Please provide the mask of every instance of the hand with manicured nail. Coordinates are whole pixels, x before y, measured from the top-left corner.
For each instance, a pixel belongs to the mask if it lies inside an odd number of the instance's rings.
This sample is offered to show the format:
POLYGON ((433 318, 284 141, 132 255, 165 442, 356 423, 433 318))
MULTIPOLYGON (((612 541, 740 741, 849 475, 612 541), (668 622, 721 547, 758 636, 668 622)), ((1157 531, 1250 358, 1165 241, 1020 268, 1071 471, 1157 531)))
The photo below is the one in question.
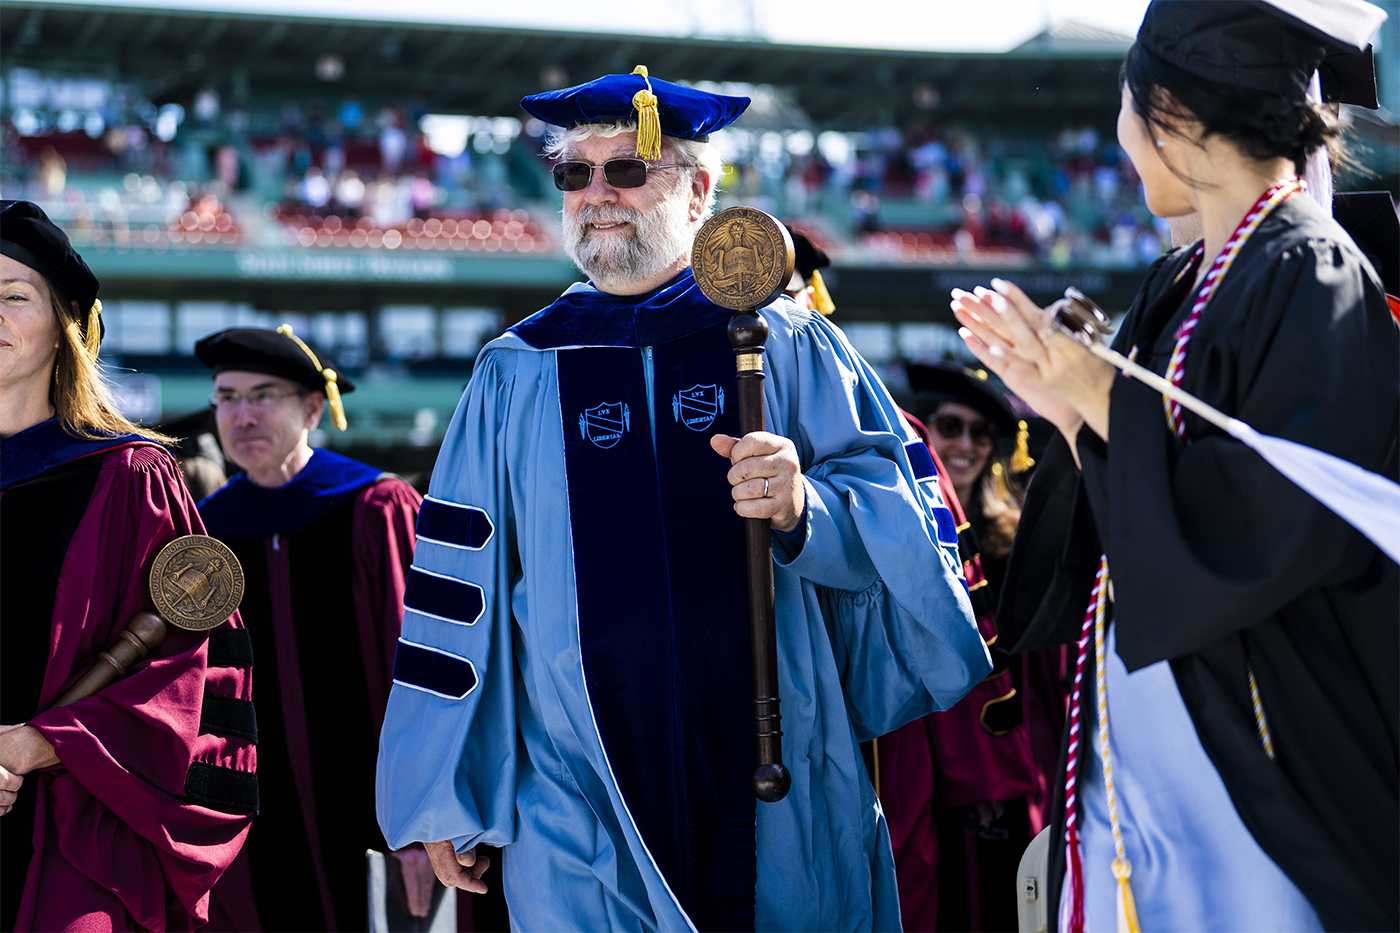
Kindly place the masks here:
POLYGON ((1015 284, 994 278, 991 289, 979 287, 970 293, 956 288, 952 293, 952 309, 961 326, 959 332, 970 350, 1014 392, 1055 425, 1074 446, 1074 438, 1083 423, 1107 440, 1109 394, 1115 374, 1114 368, 1092 356, 1086 349, 1054 328, 1052 314, 1034 304, 1015 284))

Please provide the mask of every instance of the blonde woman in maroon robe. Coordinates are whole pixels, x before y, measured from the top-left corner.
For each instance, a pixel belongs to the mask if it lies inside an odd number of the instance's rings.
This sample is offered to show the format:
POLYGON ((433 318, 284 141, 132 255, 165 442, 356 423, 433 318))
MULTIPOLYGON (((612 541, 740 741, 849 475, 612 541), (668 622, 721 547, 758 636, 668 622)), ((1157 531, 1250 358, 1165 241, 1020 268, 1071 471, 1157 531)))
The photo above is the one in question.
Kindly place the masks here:
POLYGON ((208 635, 171 628, 162 644, 124 677, 91 697, 54 709, 53 702, 89 670, 97 652, 109 647, 134 614, 152 609, 147 577, 159 549, 176 537, 205 531, 175 463, 156 436, 119 415, 96 367, 101 328, 97 281, 61 231, 33 203, 0 200, 0 723, 0 930, 192 930, 206 922, 210 889, 238 853, 257 807, 256 739, 244 632, 238 614, 208 635))

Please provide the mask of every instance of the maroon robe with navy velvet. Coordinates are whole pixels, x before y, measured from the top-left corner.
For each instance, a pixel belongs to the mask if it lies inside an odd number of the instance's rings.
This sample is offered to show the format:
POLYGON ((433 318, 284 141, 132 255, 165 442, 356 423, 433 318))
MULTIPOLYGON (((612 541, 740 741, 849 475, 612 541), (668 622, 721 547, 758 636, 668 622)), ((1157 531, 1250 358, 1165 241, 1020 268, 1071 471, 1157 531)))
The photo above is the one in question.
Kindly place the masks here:
POLYGON ((413 552, 415 521, 421 497, 402 480, 325 450, 317 450, 304 472, 279 490, 260 489, 240 475, 200 505, 212 534, 226 541, 242 561, 248 585, 242 610, 252 636, 262 684, 260 699, 262 810, 239 865, 217 889, 214 929, 325 930, 365 929, 367 914, 365 849, 386 849, 375 819, 373 783, 378 737, 391 682, 394 651, 402 620, 402 595, 413 552))
MULTIPOLYGON (((33 725, 53 746, 62 764, 26 776, 19 807, 0 819, 5 855, 0 886, 16 929, 195 929, 207 916, 208 892, 237 854, 245 838, 256 802, 256 746, 254 738, 220 733, 202 715, 209 700, 250 713, 251 682, 247 669, 210 656, 211 635, 170 628, 164 642, 125 677, 91 697, 55 710, 52 702, 91 668, 97 652, 109 646, 134 614, 151 609, 149 570, 160 548, 177 536, 205 531, 174 461, 162 448, 133 438, 120 444, 75 444, 30 476, 9 475, 0 499, 0 605, 3 609, 4 722, 33 725), (207 791, 239 789, 216 809, 207 791)), ((13 453, 34 436, 23 432, 1 442, 13 453)), ((219 629, 235 636, 242 627, 237 613, 219 629)), ((48 440, 64 443, 57 431, 48 440)))
MULTIPOLYGON (((1063 651, 1052 649, 1000 660, 994 671, 949 711, 931 714, 879 739, 878 745, 881 803, 890 828, 899 883, 901 918, 907 931, 1016 929, 1015 871, 1022 849, 1044 825, 1064 720, 1063 651), (1011 835, 1006 841, 988 842, 964 824, 960 809, 978 802, 1006 802, 1002 823, 1011 835), (1017 708, 1008 717, 1007 703, 1017 708)), ((966 518, 943 464, 929 443, 942 492, 957 521, 964 568, 983 637, 991 647, 998 642, 991 611, 995 604, 966 518)), ((913 429, 929 444, 923 423, 905 414, 913 429)))

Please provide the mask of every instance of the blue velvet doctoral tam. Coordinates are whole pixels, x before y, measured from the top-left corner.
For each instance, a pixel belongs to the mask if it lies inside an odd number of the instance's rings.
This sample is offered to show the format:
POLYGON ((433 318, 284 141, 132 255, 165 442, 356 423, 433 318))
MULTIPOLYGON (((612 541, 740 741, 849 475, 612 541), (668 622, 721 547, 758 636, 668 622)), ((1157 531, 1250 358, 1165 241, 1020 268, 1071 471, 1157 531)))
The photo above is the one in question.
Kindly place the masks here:
POLYGON ((459 851, 482 842, 506 847, 502 883, 519 929, 728 930, 899 929, 899 914, 888 834, 857 744, 957 700, 991 669, 973 621, 949 518, 932 475, 909 461, 910 433, 877 377, 830 324, 783 299, 762 311, 771 328, 765 396, 769 429, 793 439, 803 466, 809 517, 796 541, 773 537, 785 758, 794 786, 779 804, 755 803, 750 784, 755 761, 742 521, 734 513, 725 460, 708 446, 714 433, 738 434, 733 354, 724 331, 730 314, 705 300, 688 271, 646 296, 611 296, 581 284, 485 348, 446 437, 423 515, 409 588, 396 678, 381 739, 377 802, 388 844, 451 839, 459 851))

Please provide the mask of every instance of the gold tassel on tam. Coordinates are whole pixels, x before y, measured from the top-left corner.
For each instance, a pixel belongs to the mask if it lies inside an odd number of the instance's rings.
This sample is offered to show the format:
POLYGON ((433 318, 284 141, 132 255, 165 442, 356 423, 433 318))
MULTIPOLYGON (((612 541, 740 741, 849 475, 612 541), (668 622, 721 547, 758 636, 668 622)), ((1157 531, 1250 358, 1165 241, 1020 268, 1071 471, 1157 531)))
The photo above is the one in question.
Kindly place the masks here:
POLYGON ((326 393, 334 427, 341 431, 345 431, 348 427, 341 398, 337 383, 337 377, 334 370, 327 368, 321 371, 326 381, 326 393))
POLYGON ((337 382, 337 374, 331 368, 322 368, 321 363, 309 346, 294 334, 290 325, 283 324, 277 328, 277 332, 290 338, 307 354, 313 365, 320 373, 325 381, 325 392, 333 426, 340 431, 345 431, 348 426, 337 382))
POLYGON ((816 310, 824 316, 831 316, 835 310, 835 305, 818 270, 814 269, 811 276, 811 285, 813 304, 816 310))
POLYGON ((637 111, 637 132, 636 157, 655 162, 661 156, 661 133, 658 109, 658 99, 652 90, 646 66, 638 65, 631 74, 642 76, 648 87, 637 92, 632 99, 633 106, 637 111))
POLYGON ((1015 446, 1010 462, 1011 470, 1015 473, 1024 473, 1033 467, 1036 462, 1029 454, 1028 443, 1029 434, 1028 425, 1024 419, 1018 422, 1018 429, 1015 442, 1015 446))
POLYGON ((101 327, 100 316, 102 308, 102 304, 100 300, 95 299, 89 312, 84 339, 84 347, 88 355, 94 362, 98 359, 101 335, 101 327))

